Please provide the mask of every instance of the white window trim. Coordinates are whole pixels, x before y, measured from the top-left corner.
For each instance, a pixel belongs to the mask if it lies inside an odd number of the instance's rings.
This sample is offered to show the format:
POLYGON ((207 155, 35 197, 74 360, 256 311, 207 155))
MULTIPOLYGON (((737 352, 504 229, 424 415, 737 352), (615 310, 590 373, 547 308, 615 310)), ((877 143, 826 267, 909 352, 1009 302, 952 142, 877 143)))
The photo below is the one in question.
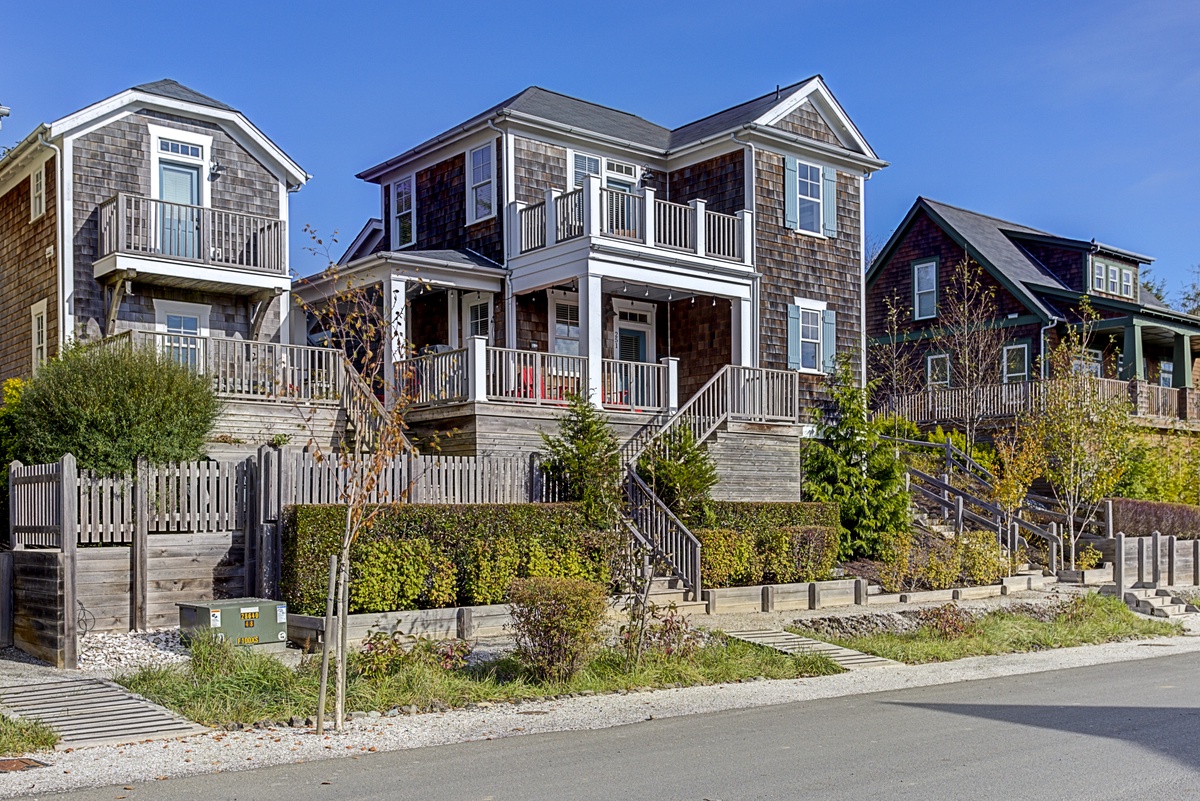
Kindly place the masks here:
POLYGON ((48 317, 47 312, 48 304, 46 299, 42 299, 31 306, 30 312, 31 330, 31 364, 34 372, 49 359, 48 340, 48 317), (41 327, 43 340, 41 345, 42 353, 39 359, 37 338, 38 320, 39 316, 41 320, 41 327))
POLYGON ((816 162, 806 160, 798 157, 796 161, 797 168, 796 189, 797 194, 796 201, 796 210, 797 216, 795 232, 802 235, 823 239, 827 238, 824 233, 824 166, 816 162), (818 197, 814 199, 806 195, 799 195, 799 188, 800 180, 798 172, 801 165, 816 169, 819 175, 817 183, 818 197), (817 231, 806 230, 800 227, 799 219, 801 202, 815 202, 817 206, 817 231))
POLYGON ((1121 273, 1121 295, 1126 298, 1132 299, 1136 296, 1135 285, 1135 271, 1130 268, 1122 268, 1121 273), (1129 291, 1125 292, 1128 285, 1129 291))
POLYGON ((160 165, 163 161, 200 167, 200 207, 211 208, 211 193, 208 189, 210 182, 210 165, 212 157, 212 136, 157 125, 149 124, 151 166, 150 173, 150 198, 157 200, 160 196, 160 165), (163 139, 201 146, 203 155, 200 159, 179 154, 162 154, 159 143, 163 139))
POLYGON ((417 239, 417 213, 415 172, 395 178, 389 185, 388 190, 390 194, 389 201, 392 219, 391 236, 391 251, 401 250, 415 246, 417 239), (399 226, 399 214, 396 207, 395 187, 400 182, 406 180, 410 181, 412 199, 409 213, 412 217, 412 241, 403 245, 397 245, 399 226))
POLYGON ((645 331, 647 340, 647 359, 645 363, 657 363, 656 346, 656 304, 624 298, 613 298, 613 308, 617 315, 613 322, 614 328, 614 341, 613 358, 620 361, 618 329, 623 328, 645 331), (648 315, 648 323, 620 320, 618 315, 622 311, 648 315))
POLYGON ((824 319, 823 314, 828 308, 828 302, 798 297, 793 297, 793 305, 799 307, 801 311, 801 328, 803 324, 803 311, 817 312, 818 316, 818 349, 815 369, 800 367, 793 371, 805 374, 816 375, 827 375, 823 368, 824 363, 825 345, 823 340, 824 326, 824 319))
POLYGON ((925 356, 925 377, 927 390, 940 389, 948 389, 952 387, 951 376, 951 368, 950 355, 946 353, 932 353, 925 356), (932 362, 938 359, 944 359, 946 363, 946 383, 932 383, 931 378, 932 373, 931 368, 932 362))
POLYGON ((46 213, 45 161, 31 172, 30 177, 30 222, 38 220, 46 213), (40 192, 37 190, 40 185, 40 192))
POLYGON ((913 307, 913 321, 922 320, 937 319, 939 280, 938 272, 939 262, 935 259, 928 259, 913 262, 911 266, 912 297, 913 307), (926 315, 920 315, 919 311, 920 305, 918 296, 917 269, 929 265, 933 266, 933 289, 924 292, 932 291, 934 299, 934 310, 932 314, 926 315))
POLYGON ((1020 349, 1023 353, 1023 362, 1024 368, 1022 372, 1013 374, 1023 376, 1022 382, 1028 381, 1030 377, 1030 366, 1029 351, 1030 347, 1028 343, 1018 343, 1004 346, 1002 357, 1002 383, 1018 383, 1016 382, 1010 382, 1010 375, 1008 369, 1008 352, 1020 349))
POLYGON ((1174 364, 1173 360, 1159 360, 1159 368, 1158 385, 1165 387, 1173 387, 1174 383, 1174 364), (1163 385, 1164 377, 1170 377, 1171 381, 1163 385))
POLYGON ((167 333, 166 316, 172 314, 197 317, 199 325, 199 336, 204 337, 210 336, 210 324, 211 306, 206 304, 190 303, 156 298, 152 300, 155 310, 155 330, 161 333, 167 333))
POLYGON ((486 301, 487 305, 488 335, 487 340, 489 345, 493 345, 495 332, 494 315, 494 293, 486 292, 461 293, 461 312, 460 316, 464 342, 472 336, 470 329, 470 307, 486 301))
POLYGON ((467 225, 471 225, 491 219, 496 216, 499 199, 496 191, 497 183, 497 167, 495 142, 490 140, 477 146, 468 148, 465 154, 466 210, 467 225), (477 184, 473 183, 472 155, 476 152, 484 148, 489 149, 491 156, 491 177, 487 180, 477 184), (482 217, 475 217, 474 190, 486 184, 490 184, 492 189, 492 213, 482 217))
MULTIPOLYGON (((556 313, 555 304, 560 302, 574 305, 579 308, 579 297, 577 292, 570 292, 563 290, 547 290, 548 306, 547 312, 548 328, 548 353, 556 353, 556 343, 558 338, 556 334, 556 313)), ((579 309, 580 318, 580 335, 578 339, 573 341, 578 341, 580 345, 580 353, 584 351, 582 318, 583 310, 579 309)))
POLYGON ((1092 264, 1092 286, 1094 291, 1099 292, 1104 292, 1107 278, 1107 266, 1104 262, 1093 259, 1092 264))

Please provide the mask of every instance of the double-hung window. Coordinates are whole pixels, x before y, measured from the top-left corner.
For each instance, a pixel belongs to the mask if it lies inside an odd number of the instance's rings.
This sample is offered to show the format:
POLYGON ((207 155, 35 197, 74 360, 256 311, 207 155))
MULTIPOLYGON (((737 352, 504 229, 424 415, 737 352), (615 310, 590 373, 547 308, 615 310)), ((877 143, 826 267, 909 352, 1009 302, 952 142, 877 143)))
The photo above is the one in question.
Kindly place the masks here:
POLYGON ((1123 297, 1132 299, 1134 296, 1134 270, 1126 268, 1121 270, 1121 293, 1123 297))
POLYGON ((810 372, 833 371, 836 345, 836 315, 834 311, 827 309, 824 302, 795 298, 793 304, 788 307, 787 352, 789 369, 810 372))
POLYGON ((1106 273, 1106 266, 1103 262, 1093 261, 1093 290, 1101 292, 1105 291, 1106 273))
POLYGON ((1029 346, 1025 343, 1005 346, 1003 356, 1003 374, 1002 378, 1004 383, 1021 383, 1029 380, 1029 346))
POLYGON ((32 366, 35 371, 47 361, 47 301, 44 299, 31 306, 31 326, 32 366))
POLYGON ((467 217, 468 225, 491 217, 495 214, 494 163, 493 144, 489 143, 469 151, 467 161, 469 183, 467 217))
POLYGON ((581 153, 574 153, 573 158, 573 182, 574 186, 578 187, 583 185, 585 179, 588 175, 597 176, 601 176, 601 160, 599 157, 581 153))
POLYGON ((556 354, 575 356, 580 355, 580 309, 577 295, 555 290, 549 293, 550 310, 553 324, 551 350, 556 354))
POLYGON ((1164 360, 1159 362, 1159 385, 1162 387, 1174 387, 1174 363, 1170 360, 1164 360))
POLYGON ((926 385, 928 389, 942 389, 949 388, 951 383, 950 358, 949 354, 929 354, 926 358, 926 385))
POLYGON ((1119 293, 1119 268, 1115 266, 1108 266, 1108 292, 1115 295, 1119 293))
POLYGON ((486 337, 491 343, 492 333, 492 297, 491 293, 473 292, 462 295, 462 311, 464 323, 464 332, 466 337, 486 337))
POLYGON ((798 226, 800 230, 815 233, 820 233, 822 216, 821 209, 821 191, 822 175, 819 167, 802 162, 797 162, 798 218, 798 226))
POLYGON ((45 212, 46 207, 45 194, 45 165, 43 164, 33 172, 30 179, 31 183, 30 190, 31 221, 39 219, 45 212))
POLYGON ((1103 374, 1103 351, 1095 349, 1087 349, 1082 358, 1075 358, 1072 362, 1072 371, 1079 375, 1085 375, 1097 378, 1101 378, 1103 374))
POLYGON ((409 175, 395 181, 393 185, 393 195, 392 204, 394 220, 392 239, 392 249, 397 250, 412 245, 415 241, 415 231, 414 176, 409 175))
POLYGON ((937 261, 932 260, 917 263, 913 265, 914 319, 919 320, 936 317, 937 311, 937 261))

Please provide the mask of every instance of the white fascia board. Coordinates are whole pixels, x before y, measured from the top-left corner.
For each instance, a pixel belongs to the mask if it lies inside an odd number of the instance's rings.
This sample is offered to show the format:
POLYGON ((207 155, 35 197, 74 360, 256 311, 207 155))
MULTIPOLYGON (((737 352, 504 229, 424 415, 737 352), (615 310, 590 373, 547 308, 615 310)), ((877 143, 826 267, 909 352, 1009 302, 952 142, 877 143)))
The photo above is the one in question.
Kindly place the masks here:
POLYGON ((384 252, 367 256, 336 270, 336 286, 332 286, 334 278, 323 274, 297 279, 292 283, 292 293, 305 302, 311 302, 347 290, 381 282, 393 275, 402 275, 415 286, 424 283, 472 291, 498 292, 503 290, 504 274, 499 268, 488 273, 485 268, 468 267, 440 260, 413 256, 404 252, 384 252))
POLYGON ((240 112, 230 111, 131 90, 126 91, 50 123, 51 132, 54 137, 77 136, 101 126, 133 106, 178 113, 219 124, 236 141, 268 166, 274 165, 279 173, 277 177, 286 178, 289 186, 299 187, 304 185, 310 177, 305 171, 240 112))
POLYGON ((824 163, 841 166, 847 170, 867 172, 874 172, 889 166, 888 162, 873 158, 869 158, 845 149, 813 140, 757 123, 750 123, 737 132, 740 138, 752 140, 764 149, 783 154, 807 154, 824 163))
POLYGON ((745 150, 745 145, 732 140, 728 133, 714 139, 708 138, 701 142, 673 152, 666 163, 666 170, 673 172, 685 168, 694 164, 728 154, 745 150))
POLYGON ((49 140, 50 128, 44 124, 39 126, 8 152, 0 163, 0 196, 6 194, 18 183, 23 180, 48 159, 54 153, 49 149, 40 145, 40 137, 44 136, 49 140))
POLYGON ((270 289, 290 290, 291 278, 286 275, 265 273, 258 271, 226 267, 214 267, 151 257, 112 254, 94 262, 93 273, 98 280, 111 273, 132 270, 138 275, 153 275, 226 286, 229 290, 218 290, 236 294, 243 288, 255 290, 270 289))

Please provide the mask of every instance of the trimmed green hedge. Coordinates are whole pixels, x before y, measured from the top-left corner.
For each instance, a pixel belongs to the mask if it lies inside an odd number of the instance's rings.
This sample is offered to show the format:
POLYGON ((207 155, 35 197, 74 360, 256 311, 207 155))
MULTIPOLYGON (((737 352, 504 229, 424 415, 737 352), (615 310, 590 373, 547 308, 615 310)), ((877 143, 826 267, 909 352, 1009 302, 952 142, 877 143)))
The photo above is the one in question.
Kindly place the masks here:
MULTIPOLYGON (((573 577, 608 583, 617 543, 612 534, 596 531, 589 525, 580 504, 534 504, 455 506, 397 504, 388 507, 354 543, 351 553, 351 612, 379 612, 505 602, 512 579, 534 577, 573 577)), ((324 615, 329 556, 339 551, 346 513, 345 506, 299 506, 289 510, 285 521, 280 589, 291 610, 301 614, 324 615)))
POLYGON ((839 526, 840 511, 836 503, 794 502, 753 502, 711 501, 708 506, 712 516, 709 527, 731 529, 753 533, 758 533, 783 527, 820 526, 839 526))
POLYGON ((839 549, 838 524, 840 515, 837 504, 789 502, 767 503, 715 501, 709 504, 712 526, 694 532, 701 541, 702 571, 703 583, 709 587, 751 586, 761 583, 786 583, 829 578, 839 549))

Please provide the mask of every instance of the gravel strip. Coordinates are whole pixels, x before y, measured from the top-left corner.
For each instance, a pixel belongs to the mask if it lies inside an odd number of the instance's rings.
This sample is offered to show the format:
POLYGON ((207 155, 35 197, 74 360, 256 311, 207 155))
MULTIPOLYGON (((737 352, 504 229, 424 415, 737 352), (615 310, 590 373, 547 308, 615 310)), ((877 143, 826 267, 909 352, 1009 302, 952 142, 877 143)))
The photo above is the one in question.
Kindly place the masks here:
POLYGON ((0 798, 84 787, 114 785, 211 772, 251 769, 263 766, 545 732, 598 729, 667 717, 998 677, 1187 653, 1200 653, 1200 616, 1188 616, 1189 636, 960 660, 949 663, 875 668, 810 679, 767 681, 574 698, 518 704, 481 705, 475 709, 412 716, 369 718, 349 723, 346 732, 317 737, 311 730, 291 729, 212 733, 169 742, 149 741, 126 746, 93 748, 36 757, 52 764, 50 768, 0 775, 0 798))

